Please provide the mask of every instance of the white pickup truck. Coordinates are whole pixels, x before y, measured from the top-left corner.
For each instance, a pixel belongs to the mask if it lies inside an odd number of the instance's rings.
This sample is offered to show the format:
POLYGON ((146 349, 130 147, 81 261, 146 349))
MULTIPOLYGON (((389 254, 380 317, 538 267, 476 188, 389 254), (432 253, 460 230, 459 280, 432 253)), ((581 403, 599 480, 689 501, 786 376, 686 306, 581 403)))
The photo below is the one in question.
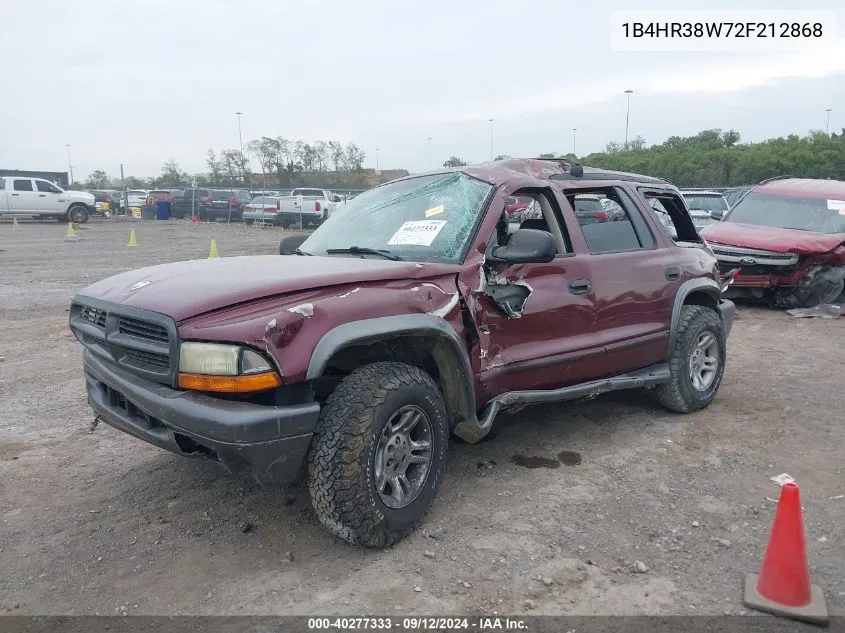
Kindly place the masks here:
POLYGON ((11 216, 22 218, 55 219, 63 222, 86 223, 91 214, 95 212, 95 195, 85 192, 64 190, 48 180, 37 178, 15 177, 0 177, 0 216, 11 216))
POLYGON ((301 202, 301 213, 303 225, 308 224, 318 224, 329 217, 337 205, 342 199, 330 191, 316 188, 297 188, 292 190, 291 195, 280 198, 276 214, 278 223, 285 227, 298 226, 300 221, 300 200, 301 202))

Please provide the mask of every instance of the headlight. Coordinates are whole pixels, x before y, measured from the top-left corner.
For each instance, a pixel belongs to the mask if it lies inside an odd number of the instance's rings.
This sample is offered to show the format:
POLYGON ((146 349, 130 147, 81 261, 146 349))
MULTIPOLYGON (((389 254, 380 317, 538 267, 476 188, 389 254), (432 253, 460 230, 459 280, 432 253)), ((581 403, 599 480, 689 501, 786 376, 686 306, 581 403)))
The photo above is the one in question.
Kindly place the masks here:
POLYGON ((281 386, 281 378, 266 359, 255 351, 238 346, 214 343, 184 342, 180 348, 179 373, 179 387, 192 390, 231 393, 244 393, 262 391, 281 386))

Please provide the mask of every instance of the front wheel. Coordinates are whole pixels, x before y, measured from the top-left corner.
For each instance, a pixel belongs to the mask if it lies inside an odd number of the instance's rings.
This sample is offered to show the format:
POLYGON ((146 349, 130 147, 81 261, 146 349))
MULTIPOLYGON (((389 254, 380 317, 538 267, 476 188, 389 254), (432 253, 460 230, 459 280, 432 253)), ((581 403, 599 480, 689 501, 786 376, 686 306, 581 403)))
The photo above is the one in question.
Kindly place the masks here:
POLYGON ((336 536, 348 542, 373 547, 389 547, 411 532, 426 514, 436 494, 443 473, 449 430, 443 400, 438 387, 427 373, 416 367, 396 362, 378 362, 357 369, 342 380, 323 407, 308 458, 309 488, 313 506, 321 523, 336 536))
POLYGON ((712 308, 696 305, 686 305, 682 308, 674 345, 669 360, 671 378, 668 383, 658 386, 656 391, 661 404, 669 410, 681 413, 690 413, 707 407, 715 396, 722 381, 726 356, 726 343, 723 325, 719 316, 712 308))

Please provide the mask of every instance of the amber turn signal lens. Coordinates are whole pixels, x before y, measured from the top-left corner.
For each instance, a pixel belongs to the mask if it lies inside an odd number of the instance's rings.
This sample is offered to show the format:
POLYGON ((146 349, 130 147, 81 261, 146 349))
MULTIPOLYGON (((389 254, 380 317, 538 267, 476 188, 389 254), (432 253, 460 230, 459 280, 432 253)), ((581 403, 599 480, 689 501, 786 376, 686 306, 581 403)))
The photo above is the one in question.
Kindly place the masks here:
POLYGON ((219 376, 199 374, 179 373, 179 386, 184 389, 199 391, 227 393, 249 393, 263 391, 281 386, 281 380, 278 374, 274 372, 265 372, 257 374, 233 376, 219 376))

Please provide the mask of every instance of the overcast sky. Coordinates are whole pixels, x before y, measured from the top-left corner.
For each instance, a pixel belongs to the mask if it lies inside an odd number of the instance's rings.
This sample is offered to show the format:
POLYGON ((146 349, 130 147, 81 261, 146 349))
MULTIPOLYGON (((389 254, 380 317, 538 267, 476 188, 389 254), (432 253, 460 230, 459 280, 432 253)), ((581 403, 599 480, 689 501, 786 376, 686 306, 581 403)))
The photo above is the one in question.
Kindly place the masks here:
MULTIPOLYGON (((824 128, 829 107, 832 131, 845 126, 845 11, 838 11, 839 39, 824 49, 800 53, 640 53, 611 51, 610 10, 632 8, 631 2, 534 0, 379 0, 291 2, 282 0, 81 0, 30 0, 21 3, 3 0, 0 43, 0 168, 67 170, 66 144, 70 144, 76 180, 82 180, 95 168, 117 176, 122 161, 127 175, 157 175, 164 160, 173 159, 188 171, 204 171, 206 150, 239 147, 236 111, 241 110, 244 142, 265 135, 310 141, 320 139, 357 143, 367 154, 366 166, 374 166, 379 147, 379 167, 418 170, 434 167, 453 154, 473 163, 489 159, 491 117, 494 153, 527 156, 549 151, 568 152, 574 148, 579 155, 601 150, 609 139, 624 140, 626 106, 624 89, 631 89, 630 136, 643 135, 649 144, 714 127, 739 129, 745 141, 824 128)), ((644 0, 636 9, 712 9, 713 2, 644 0)), ((795 2, 735 0, 733 9, 796 9, 795 2)), ((841 2, 818 0, 812 9, 835 9, 841 2)))

